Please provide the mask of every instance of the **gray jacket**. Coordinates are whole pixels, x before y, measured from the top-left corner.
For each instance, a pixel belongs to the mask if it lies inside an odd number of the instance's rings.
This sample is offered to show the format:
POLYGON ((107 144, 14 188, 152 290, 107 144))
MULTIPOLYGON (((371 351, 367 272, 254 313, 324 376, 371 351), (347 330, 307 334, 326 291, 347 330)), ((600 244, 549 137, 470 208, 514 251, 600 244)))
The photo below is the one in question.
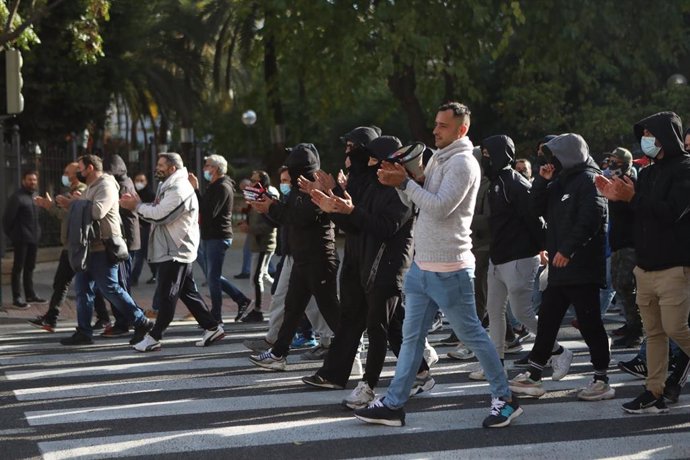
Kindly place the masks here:
POLYGON ((70 205, 67 219, 68 223, 67 230, 67 246, 70 265, 75 272, 81 272, 86 270, 87 259, 89 252, 90 243, 95 237, 95 231, 93 227, 92 212, 92 202, 89 200, 76 200, 70 205))

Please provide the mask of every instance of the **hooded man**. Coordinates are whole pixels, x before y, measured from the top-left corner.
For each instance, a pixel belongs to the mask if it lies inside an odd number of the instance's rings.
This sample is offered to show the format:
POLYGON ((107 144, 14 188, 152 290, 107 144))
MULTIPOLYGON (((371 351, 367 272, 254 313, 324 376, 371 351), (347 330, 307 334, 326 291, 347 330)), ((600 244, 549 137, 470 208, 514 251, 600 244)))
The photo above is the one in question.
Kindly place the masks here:
MULTIPOLYGON (((490 209, 489 226, 491 235, 490 258, 488 272, 488 286, 487 309, 489 314, 490 334, 500 358, 504 358, 505 348, 506 306, 509 300, 511 309, 518 320, 534 333, 538 330, 537 321, 532 304, 533 287, 540 262, 539 252, 544 249, 544 222, 536 215, 530 204, 530 182, 513 168, 515 160, 515 147, 512 139, 504 134, 485 138, 481 145, 482 153, 481 164, 485 174, 491 182, 489 189, 489 204, 490 209)), ((556 381, 567 373, 573 354, 555 341, 552 350, 555 355, 552 361, 556 381)), ((471 379, 484 380, 483 370, 469 374, 471 379)))
MULTIPOLYGON (((548 286, 543 294, 534 346, 529 356, 529 370, 513 379, 510 387, 513 392, 539 397, 545 393, 541 383, 542 372, 549 359, 563 318, 569 306, 574 306, 582 335, 589 349, 594 370, 594 380, 578 392, 578 399, 591 401, 614 398, 615 392, 608 384, 607 371, 610 359, 609 344, 600 313, 599 289, 605 285, 605 228, 607 220, 607 201, 598 193, 594 183, 595 178, 601 171, 590 155, 588 145, 580 135, 568 133, 556 137, 541 147, 548 164, 541 167, 531 189, 533 213, 544 217, 547 223, 546 246, 549 256, 548 286)), ((554 364, 554 379, 560 379, 566 374, 573 354, 565 348, 560 357, 554 357, 555 362, 562 359, 564 370, 554 364)))
POLYGON ((609 180, 602 177, 597 179, 597 186, 610 200, 628 202, 635 213, 634 228, 634 240, 637 264, 634 270, 637 288, 636 299, 647 336, 647 372, 646 390, 634 400, 622 405, 628 413, 657 413, 669 411, 663 399, 668 361, 668 339, 672 338, 686 355, 690 355, 690 329, 687 324, 690 311, 690 214, 690 155, 684 150, 681 119, 674 112, 659 112, 634 124, 634 133, 645 155, 652 160, 652 164, 641 170, 636 184, 626 177, 609 180))
POLYGON ((298 179, 302 176, 310 181, 315 181, 315 173, 320 169, 320 161, 317 149, 313 144, 302 143, 292 148, 286 160, 286 164, 291 179, 292 189, 285 204, 266 196, 262 201, 253 201, 249 204, 259 212, 267 214, 269 218, 280 225, 284 225, 288 233, 288 243, 293 256, 293 265, 285 301, 285 316, 276 341, 272 348, 265 352, 250 356, 250 361, 257 366, 274 370, 285 370, 290 345, 312 295, 315 297, 319 310, 331 330, 336 330, 340 313, 340 309, 337 294, 337 272, 339 263, 335 247, 335 238, 334 227, 327 214, 323 213, 311 200, 309 195, 298 189, 298 179))
MULTIPOLYGON (((350 271, 350 276, 341 276, 341 304, 342 312, 335 338, 322 367, 314 375, 302 378, 303 382, 311 386, 342 389, 347 384, 362 334, 366 330, 370 338, 365 371, 362 381, 342 403, 353 410, 364 407, 375 399, 374 391, 382 371, 394 315, 401 302, 402 280, 404 271, 410 266, 411 256, 413 212, 411 206, 402 202, 395 190, 378 183, 377 174, 380 164, 403 145, 394 136, 381 136, 371 141, 366 147, 368 158, 357 200, 351 197, 348 190, 344 192, 344 198, 329 196, 318 190, 312 191, 312 198, 348 236, 349 251, 345 261, 350 271)), ((429 389, 435 384, 427 372, 415 393, 429 389)), ((392 351, 397 355, 400 348, 399 332, 397 341, 390 338, 392 351)), ((429 370, 424 360, 420 372, 429 370)))

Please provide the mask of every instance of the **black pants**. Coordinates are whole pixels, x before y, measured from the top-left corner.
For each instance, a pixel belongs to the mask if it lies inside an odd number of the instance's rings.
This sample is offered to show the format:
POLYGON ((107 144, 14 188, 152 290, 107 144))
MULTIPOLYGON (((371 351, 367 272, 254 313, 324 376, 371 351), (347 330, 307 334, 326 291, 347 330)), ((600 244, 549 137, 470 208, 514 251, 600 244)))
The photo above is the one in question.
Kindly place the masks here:
POLYGON ((164 332, 174 318, 175 310, 178 299, 182 301, 202 328, 207 330, 216 328, 219 323, 213 317, 210 310, 199 293, 193 277, 192 268, 193 264, 170 261, 157 264, 157 282, 156 293, 159 309, 155 325, 149 334, 156 340, 160 340, 164 332))
POLYGON ((330 329, 337 331, 340 313, 340 307, 337 295, 337 271, 339 263, 336 259, 327 261, 303 262, 295 262, 292 269, 285 301, 285 316, 276 341, 272 349, 272 353, 277 356, 287 356, 293 337, 301 319, 312 296, 315 298, 319 310, 330 329))
POLYGON ((566 286, 553 286, 549 285, 543 293, 542 300, 539 310, 538 328, 534 346, 529 356, 529 360, 541 366, 545 366, 552 353, 552 349, 561 325, 562 320, 568 308, 572 304, 575 310, 579 325, 579 330, 589 349, 592 364, 595 370, 605 370, 609 367, 610 355, 607 335, 603 325, 600 309, 599 286, 594 284, 566 286))
POLYGON ((71 283, 75 274, 69 262, 69 255, 67 249, 62 249, 57 269, 54 276, 53 285, 53 292, 49 302, 49 308, 45 316, 45 320, 50 324, 55 324, 59 315, 61 306, 65 299, 71 283))
POLYGON ((13 299, 21 298, 22 280, 26 299, 36 297, 33 282, 33 273, 36 264, 37 248, 36 244, 21 242, 13 242, 14 252, 14 256, 11 277, 11 283, 13 299))

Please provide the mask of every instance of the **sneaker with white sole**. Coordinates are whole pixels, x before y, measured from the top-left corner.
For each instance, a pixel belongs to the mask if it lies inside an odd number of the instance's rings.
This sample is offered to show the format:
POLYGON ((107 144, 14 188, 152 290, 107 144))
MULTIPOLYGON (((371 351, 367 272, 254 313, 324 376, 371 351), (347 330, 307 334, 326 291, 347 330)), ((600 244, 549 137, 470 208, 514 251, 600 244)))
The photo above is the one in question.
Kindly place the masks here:
POLYGON ((259 367, 273 370, 284 371, 286 370, 286 357, 279 357, 272 354, 272 349, 265 352, 256 355, 252 355, 248 358, 252 363, 259 367))
POLYGON ((365 422, 373 424, 379 424, 389 426, 403 426, 405 423, 405 413, 402 408, 396 409, 389 409, 384 403, 384 398, 381 398, 374 401, 365 408, 355 410, 354 415, 356 418, 365 422))
POLYGON ((161 343, 152 337, 148 334, 146 334, 143 339, 139 342, 132 346, 136 351, 142 352, 159 351, 161 348, 161 343))
POLYGON ((508 426, 512 420, 519 416, 523 413, 523 409, 519 405, 515 397, 510 403, 500 398, 492 398, 492 402, 490 414, 483 422, 483 426, 486 428, 499 428, 508 426))
POLYGON ((423 357, 429 368, 439 362, 439 357, 435 349, 429 344, 428 340, 425 340, 425 347, 423 353, 423 357))
POLYGON ((537 398, 543 396, 546 392, 544 389, 541 381, 536 381, 531 379, 530 372, 525 372, 517 376, 509 381, 509 387, 511 391, 518 394, 532 396, 537 398))
POLYGON ((452 359, 461 360, 469 360, 475 358, 475 354, 470 350, 462 345, 459 345, 457 349, 447 353, 447 356, 452 359))
POLYGON ((644 413, 654 414, 667 413, 669 410, 665 404, 663 396, 657 398, 648 390, 646 390, 635 399, 622 405, 624 411, 634 414, 646 414, 644 413))
POLYGON ((354 410, 363 408, 369 405, 375 398, 375 394, 367 382, 361 380, 349 396, 342 400, 342 405, 354 410))
POLYGON ((210 330, 205 330, 201 339, 194 344, 198 347, 203 347, 208 346, 215 342, 220 340, 225 337, 224 330, 222 326, 218 325, 216 329, 210 330))
POLYGON ((568 372, 570 368, 573 358, 573 352, 563 346, 563 352, 556 355, 552 355, 551 364, 553 369, 552 380, 557 381, 561 380, 568 372))
POLYGON ((273 344, 268 342, 264 339, 250 339, 243 342, 243 346, 254 352, 260 353, 266 351, 271 348, 273 344))
POLYGON ((315 387, 327 389, 336 389, 340 390, 344 389, 344 386, 331 382, 327 380, 318 374, 314 374, 310 376, 306 376, 301 379, 303 383, 315 387))
POLYGON ((586 387, 581 389, 578 393, 578 399, 588 401, 595 401, 611 399, 615 397, 615 390, 606 382, 599 380, 594 380, 586 387))
POLYGON ((329 348, 320 344, 310 350, 306 351, 305 353, 301 354, 300 359, 306 361, 320 361, 324 359, 328 353, 329 348))
POLYGON ((476 363, 472 366, 472 370, 469 374, 469 379, 477 381, 482 381, 486 380, 485 374, 483 369, 480 363, 476 363))
POLYGON ((506 342, 504 346, 504 353, 507 354, 512 354, 517 353, 523 350, 523 346, 520 342, 519 337, 516 337, 513 341, 509 342, 506 342))
POLYGON ((410 396, 414 396, 421 393, 430 391, 435 385, 435 381, 430 374, 428 370, 419 374, 417 374, 414 382, 410 392, 410 396))

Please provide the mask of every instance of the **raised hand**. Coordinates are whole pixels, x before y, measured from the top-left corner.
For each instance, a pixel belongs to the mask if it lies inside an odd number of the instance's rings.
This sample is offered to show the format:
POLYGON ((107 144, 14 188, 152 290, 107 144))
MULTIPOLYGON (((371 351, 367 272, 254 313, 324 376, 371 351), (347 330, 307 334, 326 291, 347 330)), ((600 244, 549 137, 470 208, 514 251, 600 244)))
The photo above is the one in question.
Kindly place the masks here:
POLYGON ((399 187, 408 176, 407 172, 401 164, 387 161, 382 161, 381 166, 377 172, 378 179, 381 184, 394 187, 399 187))
POLYGON ((549 163, 540 167, 539 171, 539 175, 543 178, 547 180, 552 180, 554 175, 555 167, 554 165, 549 163))

